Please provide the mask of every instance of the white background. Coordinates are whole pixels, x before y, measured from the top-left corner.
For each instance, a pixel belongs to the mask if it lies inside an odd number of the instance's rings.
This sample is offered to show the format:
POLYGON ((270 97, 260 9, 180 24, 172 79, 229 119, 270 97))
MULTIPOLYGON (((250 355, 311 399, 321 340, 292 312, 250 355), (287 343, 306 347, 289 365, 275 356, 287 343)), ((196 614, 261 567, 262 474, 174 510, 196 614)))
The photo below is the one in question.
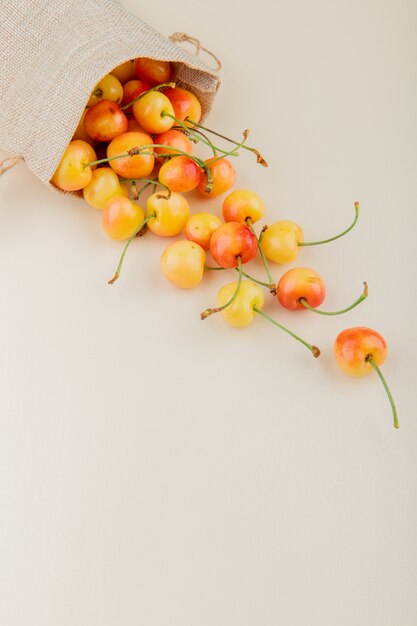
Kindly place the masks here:
MULTIPOLYGON (((182 29, 201 39, 223 59, 222 86, 209 121, 212 126, 236 136, 249 126, 252 143, 262 148, 271 166, 265 171, 246 153, 237 162, 238 186, 256 189, 267 203, 266 221, 290 219, 300 222, 308 240, 334 235, 351 223, 355 199, 363 209, 357 229, 338 243, 303 251, 297 264, 312 266, 322 274, 328 287, 327 309, 344 307, 359 295, 363 279, 369 281, 370 295, 365 303, 343 318, 324 318, 310 313, 290 314, 268 300, 267 311, 322 348, 322 358, 316 362, 304 348, 260 318, 246 330, 232 329, 219 317, 200 322, 199 311, 214 303, 218 287, 233 277, 215 274, 195 291, 178 291, 160 276, 159 256, 166 242, 150 235, 131 246, 119 284, 107 286, 122 247, 102 233, 99 213, 78 200, 53 194, 20 165, 3 177, 0 186, 0 368, 0 623, 4 626, 316 626, 413 626, 417 625, 416 450, 416 288, 417 8, 414 0, 290 1, 149 3, 127 0, 123 3, 166 34, 182 29), (394 431, 388 401, 376 376, 359 379, 346 378, 333 362, 332 345, 339 330, 356 325, 369 325, 384 334, 391 350, 383 369, 398 404, 401 430, 394 431)), ((208 205, 219 213, 221 202, 212 200, 208 205)), ((195 212, 204 205, 191 196, 195 212)), ((276 278, 287 268, 273 267, 276 278)))

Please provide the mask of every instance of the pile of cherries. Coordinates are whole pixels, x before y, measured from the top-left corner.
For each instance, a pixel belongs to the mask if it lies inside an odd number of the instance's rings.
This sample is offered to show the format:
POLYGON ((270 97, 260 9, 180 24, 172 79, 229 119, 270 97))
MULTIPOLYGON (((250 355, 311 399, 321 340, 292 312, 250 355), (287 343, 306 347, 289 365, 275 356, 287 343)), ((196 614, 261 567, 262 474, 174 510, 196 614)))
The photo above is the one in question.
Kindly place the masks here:
MULTIPOLYGON (((241 141, 236 141, 200 124, 201 106, 196 95, 174 83, 171 63, 144 58, 139 58, 120 65, 98 83, 93 91, 73 137, 52 179, 54 185, 64 191, 81 191, 87 203, 101 211, 103 228, 111 239, 126 241, 115 275, 108 283, 114 283, 119 276, 126 253, 133 239, 149 230, 160 237, 172 237, 185 233, 185 239, 169 244, 161 255, 161 272, 172 283, 181 288, 197 287, 206 271, 231 269, 238 273, 237 279, 218 290, 216 306, 201 312, 201 320, 219 312, 229 324, 238 327, 248 326, 257 316, 267 319, 302 344, 317 358, 321 351, 262 311, 267 290, 284 307, 290 310, 307 310, 323 315, 341 315, 359 305, 368 295, 367 283, 355 303, 336 311, 324 311, 318 308, 323 303, 326 292, 323 280, 317 272, 307 267, 296 267, 283 274, 277 284, 272 276, 268 262, 282 265, 294 262, 303 247, 324 244, 344 236, 357 224, 360 204, 356 203, 353 223, 338 235, 321 241, 305 242, 302 228, 294 222, 281 220, 262 228, 258 235, 253 227, 264 215, 264 201, 252 190, 237 189, 227 194, 222 203, 223 221, 211 212, 191 214, 189 203, 183 194, 195 190, 203 197, 210 199, 229 192, 235 183, 236 173, 232 161, 244 149, 254 154, 259 164, 268 166, 260 152, 247 144, 248 131, 244 131, 241 141), (262 281, 242 270, 259 254, 265 268, 266 280, 262 281), (204 159, 194 154, 195 145, 203 145, 212 155, 204 159), (139 204, 140 196, 150 188, 145 211, 139 204), (227 143, 226 149, 213 144, 213 137, 227 143), (207 251, 216 265, 206 265, 207 251)), ((335 357, 343 370, 353 376, 361 376, 375 370, 383 383, 392 407, 395 428, 399 427, 396 409, 389 389, 379 367, 387 356, 387 343, 377 331, 365 327, 355 327, 341 332, 335 340, 335 357)))

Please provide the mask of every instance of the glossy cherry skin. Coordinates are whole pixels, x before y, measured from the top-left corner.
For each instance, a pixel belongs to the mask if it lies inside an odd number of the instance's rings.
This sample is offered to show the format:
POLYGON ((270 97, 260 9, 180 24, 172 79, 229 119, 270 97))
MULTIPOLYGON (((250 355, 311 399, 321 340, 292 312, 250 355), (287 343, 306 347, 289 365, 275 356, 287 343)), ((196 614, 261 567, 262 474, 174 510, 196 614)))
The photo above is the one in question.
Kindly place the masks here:
MULTIPOLYGON (((220 312, 227 322, 233 326, 238 327, 246 327, 252 323, 256 314, 254 307, 262 309, 265 299, 263 291, 260 287, 248 280, 242 280, 240 289, 235 299, 230 306, 220 312)), ((217 298, 217 306, 220 307, 227 303, 232 297, 236 290, 237 286, 237 282, 233 282, 221 288, 218 293, 217 298)))
POLYGON ((136 74, 134 68, 134 62, 131 60, 129 60, 123 63, 122 63, 115 68, 110 72, 111 75, 116 77, 123 86, 127 82, 136 78, 136 74))
POLYGON ((213 181, 213 185, 210 192, 206 191, 207 179, 207 175, 205 171, 201 170, 200 180, 197 189, 204 197, 215 197, 227 191, 235 184, 236 178, 236 173, 234 168, 228 159, 223 158, 212 162, 213 159, 206 160, 206 163, 210 169, 213 181))
POLYGON ((170 198, 158 197, 165 194, 162 192, 151 194, 147 201, 147 216, 155 213, 156 215, 148 221, 149 230, 158 235, 168 237, 177 235, 182 232, 189 217, 190 209, 188 202, 182 195, 172 192, 170 198))
POLYGON ((121 185, 117 174, 109 167, 103 167, 93 171, 91 182, 83 189, 83 194, 84 198, 89 205, 97 209, 102 210, 107 203, 113 196, 118 195, 128 197, 128 191, 125 185, 121 185))
POLYGON ((178 287, 185 289, 193 288, 201 282, 204 273, 205 253, 203 249, 196 243, 189 241, 178 241, 169 245, 164 251, 161 257, 161 268, 164 276, 172 283, 178 287))
POLYGON ((91 180, 93 171, 91 167, 84 167, 85 164, 96 160, 96 153, 90 144, 81 140, 72 140, 68 146, 51 180, 52 184, 61 189, 67 191, 75 191, 80 190, 87 186, 91 180))
POLYGON ((178 87, 174 88, 168 88, 164 90, 164 92, 171 102, 173 107, 175 116, 179 121, 184 122, 187 127, 191 127, 194 125, 187 121, 186 122, 186 117, 196 123, 200 122, 202 110, 200 102, 193 93, 185 89, 178 87))
POLYGON ((263 217, 265 206, 263 201, 258 194, 249 190, 239 189, 230 193, 224 200, 222 208, 223 217, 226 222, 233 221, 245 223, 248 218, 254 223, 263 217))
POLYGON ((197 187, 200 179, 200 169, 196 162, 189 157, 181 156, 176 156, 171 158, 164 163, 159 171, 158 178, 160 182, 168 187, 171 191, 182 192, 188 192, 197 187))
POLYGON ((86 131, 91 138, 100 142, 109 142, 117 136, 126 132, 128 127, 128 121, 126 116, 120 108, 118 104, 109 100, 103 99, 88 110, 84 118, 84 124, 86 131))
POLYGON ((111 198, 105 206, 102 213, 102 224, 105 231, 110 238, 117 240, 125 240, 132 236, 135 231, 144 220, 144 212, 141 207, 125 197, 116 195, 111 198))
POLYGON ((115 76, 108 74, 100 80, 93 90, 87 105, 89 107, 93 106, 102 99, 107 99, 119 103, 122 101, 123 93, 123 88, 119 80, 115 76))
MULTIPOLYGON (((110 167, 120 176, 124 178, 147 178, 152 172, 154 167, 155 159, 153 155, 139 155, 129 156, 109 161, 110 167)), ((111 157, 126 153, 131 149, 137 147, 143 147, 152 143, 152 139, 148 134, 139 132, 126 132, 112 140, 107 149, 107 156, 111 157)), ((148 151, 152 152, 152 148, 148 151)))
POLYGON ((159 154, 178 155, 178 149, 191 155, 193 150, 191 141, 186 136, 183 132, 173 129, 172 129, 155 136, 155 144, 161 144, 169 148, 155 148, 155 152, 159 154))
POLYGON ((170 82, 172 77, 172 67, 170 62, 151 59, 145 57, 135 58, 134 65, 135 72, 137 77, 149 83, 153 86, 165 83, 170 82))
POLYGON ((146 94, 133 104, 133 114, 135 118, 146 131, 152 134, 159 134, 167 131, 174 125, 174 120, 166 114, 174 115, 172 106, 168 98, 162 93, 154 91, 146 94))
MULTIPOLYGON (((135 79, 127 82, 123 87, 123 94, 122 105, 123 107, 127 105, 131 102, 137 97, 143 93, 151 89, 151 85, 147 82, 135 79)), ((132 106, 125 109, 126 114, 133 114, 133 110, 132 106)))
POLYGON ((299 243, 303 242, 304 238, 303 231, 299 225, 291 221, 286 221, 282 220, 272 224, 264 231, 261 246, 266 258, 271 261, 280 264, 287 264, 293 262, 298 256, 300 250, 299 243))
POLYGON ((316 308, 323 302, 326 294, 325 286, 323 281, 319 274, 312 269, 303 267, 301 268, 295 268, 288 271, 282 276, 277 286, 277 298, 281 305, 290 310, 305 310, 305 307, 300 303, 300 299, 304 298, 310 306, 316 308))
POLYGON ((222 221, 215 215, 210 213, 200 213, 192 215, 188 220, 185 227, 185 234, 188 240, 193 241, 201 246, 205 250, 209 250, 211 235, 222 225, 222 221))
POLYGON ((257 250, 257 240, 255 236, 248 227, 237 222, 227 222, 218 228, 212 235, 210 241, 210 252, 216 263, 222 267, 229 268, 234 268, 238 266, 238 256, 243 264, 250 261, 256 256, 257 250))
POLYGON ((344 330, 340 333, 335 340, 334 349, 337 362, 343 371, 351 376, 358 377, 365 375, 375 370, 372 366, 366 359, 368 355, 372 356, 375 363, 379 366, 385 361, 387 354, 387 345, 385 339, 375 330, 365 327, 355 327, 344 330))

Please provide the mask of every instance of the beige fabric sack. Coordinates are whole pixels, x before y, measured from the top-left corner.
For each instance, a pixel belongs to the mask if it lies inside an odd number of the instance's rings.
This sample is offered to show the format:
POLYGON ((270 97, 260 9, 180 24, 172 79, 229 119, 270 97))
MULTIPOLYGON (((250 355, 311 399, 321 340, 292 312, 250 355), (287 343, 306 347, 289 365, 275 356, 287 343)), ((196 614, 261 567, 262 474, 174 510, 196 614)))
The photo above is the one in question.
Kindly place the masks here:
MULTIPOLYGON (((174 81, 194 92, 201 101, 204 117, 208 113, 220 81, 215 71, 195 56, 176 45, 126 10, 117 0, 60 0, 56 3, 49 0, 0 0, 0 147, 11 157, 22 156, 31 171, 47 186, 73 134, 92 90, 102 77, 122 62, 141 56, 174 62, 174 81)), ((11 159, 3 164, 3 172, 16 162, 11 159)))

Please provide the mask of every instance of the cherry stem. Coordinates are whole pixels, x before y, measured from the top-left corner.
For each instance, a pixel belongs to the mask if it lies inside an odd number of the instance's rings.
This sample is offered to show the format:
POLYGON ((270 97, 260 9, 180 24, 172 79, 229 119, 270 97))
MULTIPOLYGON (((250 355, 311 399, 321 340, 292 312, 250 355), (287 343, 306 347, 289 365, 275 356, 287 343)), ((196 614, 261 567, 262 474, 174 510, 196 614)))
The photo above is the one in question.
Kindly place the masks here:
MULTIPOLYGON (((197 134, 205 139, 207 143, 207 145, 209 145, 213 152, 213 156, 217 158, 217 153, 218 149, 202 131, 196 129, 192 129, 192 134, 189 130, 187 126, 187 130, 185 134, 189 137, 190 140, 196 143, 203 141, 198 137, 193 136, 197 134)), ((182 130, 184 130, 184 127, 178 127, 182 130)), ((176 129, 175 126, 174 129, 176 129)))
POLYGON ((253 227, 252 224, 251 218, 247 217, 245 221, 248 227, 253 234, 256 238, 258 249, 262 259, 266 272, 269 282, 268 287, 272 296, 277 294, 275 282, 271 274, 268 263, 259 242, 259 240, 253 227))
POLYGON ((141 179, 129 178, 120 178, 120 183, 131 182, 135 183, 140 182, 148 183, 139 190, 138 198, 142 192, 147 187, 152 184, 159 185, 165 189, 167 193, 166 196, 162 194, 158 194, 158 198, 170 199, 171 195, 171 190, 164 184, 160 182, 157 178, 153 179, 139 178, 141 179))
POLYGON ((261 310, 254 305, 253 310, 274 324, 300 342, 308 348, 316 359, 320 356, 320 351, 318 347, 310 344, 288 329, 269 316, 261 310))
MULTIPOLYGON (((186 118, 189 123, 205 131, 210 133, 238 146, 240 144, 232 139, 200 124, 194 121, 189 118, 186 118)), ((257 158, 257 162, 261 164, 265 167, 268 167, 268 164, 258 150, 252 147, 244 145, 243 148, 255 154, 257 158)))
POLYGON ((224 153, 220 156, 218 156, 210 159, 210 165, 211 165, 217 161, 218 161, 227 156, 238 156, 238 152, 239 148, 244 147, 249 131, 245 130, 243 134, 243 138, 241 142, 238 145, 238 146, 231 151, 227 152, 221 151, 224 153))
POLYGON ((113 284, 119 278, 121 270, 122 265, 127 251, 132 241, 138 234, 146 225, 148 221, 156 216, 156 212, 152 212, 151 214, 144 219, 129 238, 126 243, 122 253, 115 273, 112 279, 108 281, 108 284, 113 284))
MULTIPOLYGON (((168 117, 174 120, 177 126, 178 126, 184 130, 189 134, 190 138, 194 138, 198 142, 200 142, 208 146, 213 150, 217 150, 225 155, 230 153, 226 151, 214 146, 210 140, 204 136, 203 138, 194 133, 194 129, 190 128, 183 122, 169 112, 164 111, 161 113, 162 117, 168 117)), ((233 155, 237 157, 237 154, 233 155)))
POLYGON ((307 246, 312 246, 324 244, 331 242, 338 239, 342 237, 351 231, 354 227, 358 221, 359 215, 360 206, 358 202, 354 202, 355 214, 355 218, 351 225, 345 230, 339 234, 333 237, 324 240, 312 242, 298 242, 298 246, 302 247, 307 246))
POLYGON ((220 307, 206 309, 205 311, 201 313, 201 320, 205 319, 211 315, 222 311, 227 308, 233 303, 237 296, 240 290, 242 281, 242 274, 243 276, 241 258, 239 255, 237 258, 239 275, 237 285, 235 291, 232 296, 225 304, 220 307))
POLYGON ((324 311, 317 309, 313 307, 307 302, 305 298, 300 298, 299 302, 306 308, 316 313, 323 315, 329 316, 340 315, 345 313, 351 310, 360 304, 364 300, 368 297, 368 286, 367 282, 364 282, 364 289, 361 295, 354 303, 347 307, 341 310, 329 312, 324 311))
POLYGON ((366 357, 366 361, 369 362, 377 373, 384 387, 391 405, 393 416, 394 426, 397 430, 399 428, 399 424, 397 412, 393 398, 389 388, 385 379, 380 369, 374 360, 372 354, 368 354, 366 357))
POLYGON ((166 87, 175 88, 176 84, 177 83, 170 82, 168 83, 163 83, 153 87, 150 89, 142 93, 130 102, 121 108, 122 112, 130 107, 136 102, 149 93, 153 92, 154 91, 158 91, 166 87))
MULTIPOLYGON (((270 286, 268 283, 261 281, 246 273, 242 271, 242 275, 249 279, 253 282, 258 284, 264 287, 269 288, 270 286)), ((227 268, 222 267, 218 267, 204 266, 204 269, 217 271, 218 270, 226 270, 227 268)), ((239 268, 233 268, 237 271, 239 271, 239 268)))

